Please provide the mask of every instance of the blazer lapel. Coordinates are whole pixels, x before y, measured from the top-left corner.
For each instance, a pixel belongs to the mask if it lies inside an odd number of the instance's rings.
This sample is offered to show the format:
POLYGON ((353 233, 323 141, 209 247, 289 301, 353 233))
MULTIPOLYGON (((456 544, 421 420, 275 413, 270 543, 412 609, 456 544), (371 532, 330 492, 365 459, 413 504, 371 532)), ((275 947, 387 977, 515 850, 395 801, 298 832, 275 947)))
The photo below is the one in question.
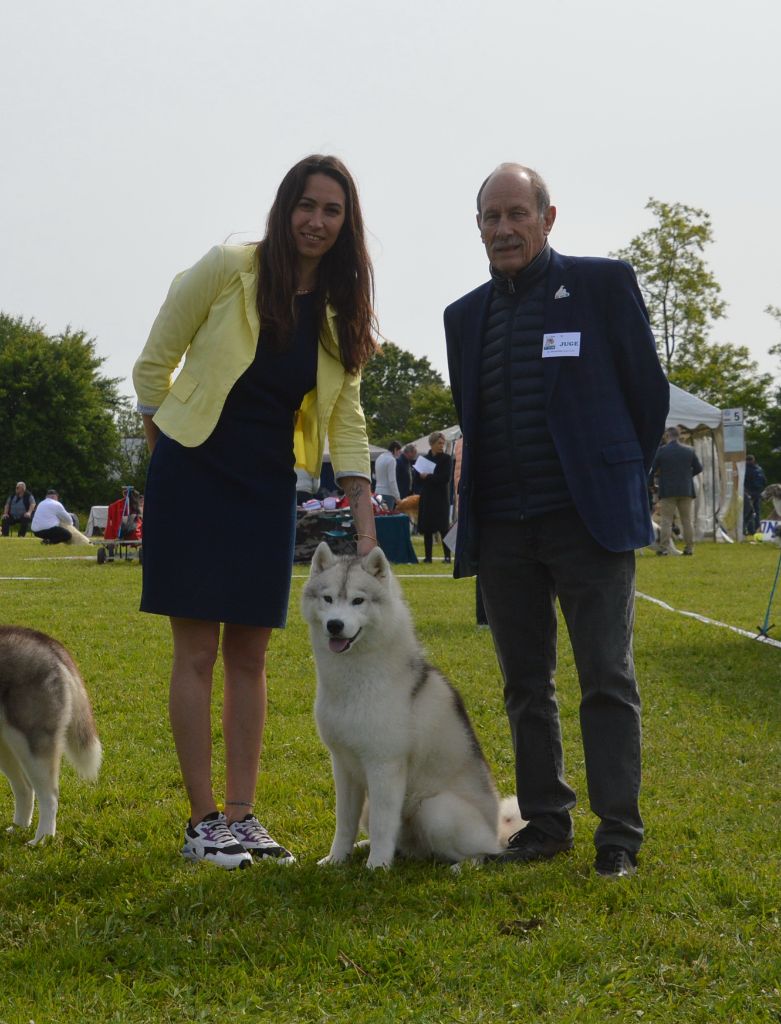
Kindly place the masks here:
POLYGON ((256 270, 249 272, 242 272, 240 275, 244 293, 244 307, 246 316, 253 339, 257 342, 260 331, 260 324, 257 309, 257 297, 258 275, 256 270))
MULTIPOLYGON (((548 276, 544 316, 544 334, 569 332, 578 329, 580 324, 578 316, 579 300, 577 284, 570 260, 551 249, 551 260, 548 276)), ((550 402, 558 379, 562 357, 543 358, 546 405, 550 402)))

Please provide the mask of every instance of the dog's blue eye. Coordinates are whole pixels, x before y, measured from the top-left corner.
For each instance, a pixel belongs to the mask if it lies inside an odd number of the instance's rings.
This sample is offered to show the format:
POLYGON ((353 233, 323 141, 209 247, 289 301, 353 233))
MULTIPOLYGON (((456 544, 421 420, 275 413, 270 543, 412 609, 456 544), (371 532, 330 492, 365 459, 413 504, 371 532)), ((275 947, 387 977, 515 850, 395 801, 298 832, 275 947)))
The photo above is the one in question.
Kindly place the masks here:
POLYGON ((332 597, 327 595, 323 595, 323 599, 326 603, 331 604, 333 601, 332 597))
POLYGON ((360 597, 357 597, 352 600, 352 605, 360 605, 364 603, 364 598, 360 597))

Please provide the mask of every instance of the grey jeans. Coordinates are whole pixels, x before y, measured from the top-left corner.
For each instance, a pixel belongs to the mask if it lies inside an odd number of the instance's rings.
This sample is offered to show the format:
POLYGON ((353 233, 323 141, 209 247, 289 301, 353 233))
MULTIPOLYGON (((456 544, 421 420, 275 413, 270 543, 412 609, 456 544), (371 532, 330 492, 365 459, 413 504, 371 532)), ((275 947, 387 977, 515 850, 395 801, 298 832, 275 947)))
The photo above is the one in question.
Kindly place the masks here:
POLYGON ((636 852, 643 840, 643 825, 638 806, 641 771, 640 699, 635 678, 632 645, 635 581, 635 552, 612 553, 595 542, 574 510, 567 509, 517 523, 481 523, 479 579, 504 683, 504 698, 515 750, 517 795, 523 817, 557 839, 572 836, 571 808, 575 805, 575 793, 565 781, 561 734, 554 678, 556 664, 557 596, 571 640, 581 691, 580 718, 590 805, 600 821, 595 834, 596 847, 615 844, 636 852))

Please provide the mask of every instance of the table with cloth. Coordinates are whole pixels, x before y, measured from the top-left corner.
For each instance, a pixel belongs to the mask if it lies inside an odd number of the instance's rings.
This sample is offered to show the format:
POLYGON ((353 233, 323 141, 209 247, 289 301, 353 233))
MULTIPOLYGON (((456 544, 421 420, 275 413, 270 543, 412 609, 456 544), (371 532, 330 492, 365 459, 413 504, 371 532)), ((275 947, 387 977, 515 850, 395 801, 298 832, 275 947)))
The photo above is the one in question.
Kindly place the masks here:
MULTIPOLYGON (((297 515, 294 562, 299 563, 309 563, 320 541, 325 541, 335 554, 355 554, 356 546, 354 537, 355 531, 351 515, 348 509, 331 511, 322 510, 307 512, 299 508, 297 515)), ((400 515, 376 515, 375 521, 378 543, 390 562, 412 564, 418 561, 411 542, 409 516, 400 515)))
POLYGON ((105 529, 108 518, 108 505, 91 506, 85 532, 87 536, 93 536, 98 530, 101 534, 105 529))

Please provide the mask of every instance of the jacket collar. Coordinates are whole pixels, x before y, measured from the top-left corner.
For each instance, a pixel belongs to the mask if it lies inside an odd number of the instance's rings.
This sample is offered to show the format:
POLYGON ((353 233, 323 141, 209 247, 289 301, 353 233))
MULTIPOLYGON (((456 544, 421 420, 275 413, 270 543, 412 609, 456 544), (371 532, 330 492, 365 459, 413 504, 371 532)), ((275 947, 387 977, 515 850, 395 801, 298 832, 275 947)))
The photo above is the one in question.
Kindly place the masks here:
POLYGON ((530 263, 515 275, 511 277, 503 276, 491 265, 490 272, 494 289, 504 294, 521 294, 528 291, 531 287, 543 278, 547 272, 550 263, 552 250, 546 240, 543 247, 530 263))

